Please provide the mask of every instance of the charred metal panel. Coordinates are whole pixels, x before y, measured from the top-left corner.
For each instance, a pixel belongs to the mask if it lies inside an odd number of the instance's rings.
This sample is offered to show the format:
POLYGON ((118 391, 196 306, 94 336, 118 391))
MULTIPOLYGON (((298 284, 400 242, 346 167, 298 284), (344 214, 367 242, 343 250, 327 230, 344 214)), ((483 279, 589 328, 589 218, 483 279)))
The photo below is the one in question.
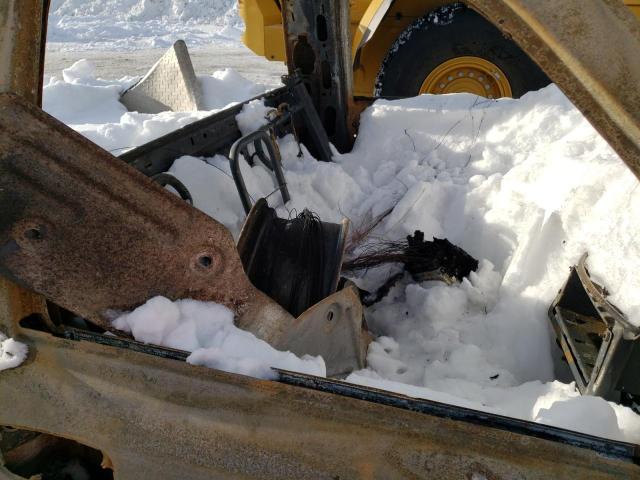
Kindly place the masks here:
POLYGON ((40 106, 41 101, 44 66, 44 58, 49 4, 49 0, 1 0, 0 5, 0 92, 13 92, 40 106))
POLYGON ((294 132, 303 133, 303 141, 307 147, 319 160, 330 161, 332 156, 327 136, 307 92, 298 75, 283 77, 284 86, 223 110, 211 116, 192 123, 124 153, 118 157, 148 176, 152 176, 168 170, 176 158, 185 155, 200 156, 229 155, 231 145, 242 136, 235 118, 242 110, 245 104, 255 100, 263 101, 269 107, 278 108, 286 106, 291 116, 288 126, 278 121, 278 131, 283 130, 288 133, 294 132))
POLYGON ((631 324, 623 313, 606 299, 608 293, 606 289, 592 281, 586 266, 586 253, 576 266, 572 267, 569 277, 549 309, 549 317, 561 347, 581 393, 601 396, 614 401, 620 401, 622 396, 629 396, 636 401, 640 400, 640 329, 631 324))
POLYGON ((250 100, 230 107, 215 114, 192 123, 119 155, 119 158, 145 174, 151 176, 168 170, 176 159, 183 155, 200 156, 213 156, 217 154, 228 155, 230 148, 234 142, 242 136, 236 121, 236 117, 248 102, 259 99, 270 105, 275 104, 276 106, 289 100, 289 91, 286 87, 282 87, 250 100))
POLYGON ((231 235, 225 227, 192 207, 59 122, 15 95, 4 94, 0 96, 0 273, 13 281, 38 292, 71 311, 107 328, 109 324, 104 314, 109 310, 131 310, 157 294, 173 299, 186 298, 215 301, 226 305, 248 324, 255 326, 254 333, 268 341, 275 340, 294 319, 274 302, 252 286, 245 275, 231 235))
POLYGON ((353 102, 351 53, 349 17, 349 3, 341 0, 285 0, 281 2, 287 55, 287 62, 290 73, 299 72, 302 77, 329 137, 339 151, 344 152, 351 150, 354 139, 354 128, 351 121, 350 111, 353 102))
POLYGON ((296 217, 287 219, 278 218, 275 210, 269 207, 265 199, 260 199, 251 210, 243 227, 238 242, 238 250, 246 272, 252 282, 294 315, 298 316, 313 305, 336 291, 343 261, 345 244, 350 222, 345 219, 339 224, 321 221, 317 216, 306 210, 296 217))

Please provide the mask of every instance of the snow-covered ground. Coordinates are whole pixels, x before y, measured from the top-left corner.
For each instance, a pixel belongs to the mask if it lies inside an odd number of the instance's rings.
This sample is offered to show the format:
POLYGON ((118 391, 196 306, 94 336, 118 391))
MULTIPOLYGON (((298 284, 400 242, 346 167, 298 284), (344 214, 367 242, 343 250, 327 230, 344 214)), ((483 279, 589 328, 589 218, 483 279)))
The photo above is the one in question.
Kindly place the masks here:
MULTIPOLYGON (((588 251, 591 274, 612 292, 612 301, 640 326, 640 306, 634 299, 639 286, 640 193, 637 182, 617 156, 555 86, 515 99, 491 101, 470 95, 425 96, 399 101, 379 101, 363 113, 359 135, 352 153, 335 156, 334 163, 316 162, 304 148, 302 157, 292 136, 282 138, 280 146, 292 201, 285 206, 275 194, 269 198, 282 217, 307 206, 327 222, 349 217, 357 229, 391 210, 372 233, 371 238, 400 239, 419 228, 429 237, 447 238, 481 260, 479 270, 458 285, 416 283, 405 277, 381 302, 366 310, 367 322, 377 338, 368 351, 368 367, 347 377, 353 382, 610 437, 640 443, 640 415, 596 397, 579 397, 550 330, 545 310, 583 252, 588 251)), ((194 54, 209 41, 211 52, 240 47, 231 35, 236 27, 232 1, 132 0, 53 0, 49 51, 58 54, 105 58, 114 50, 127 50, 149 66, 161 55, 158 49, 183 36, 194 54), (114 9, 129 5, 123 14, 114 9)), ((208 112, 166 112, 154 116, 125 111, 117 96, 135 79, 99 80, 90 62, 80 62, 62 75, 53 68, 44 93, 44 108, 93 141, 116 154, 207 115, 232 102, 244 100, 267 88, 242 78, 235 70, 200 70, 208 112)), ((141 340, 193 351, 192 362, 258 376, 268 376, 270 365, 323 374, 321 358, 296 359, 277 352, 231 325, 228 313, 214 305, 156 299, 115 322, 141 340)), ((205 158, 181 157, 170 169, 190 189, 197 207, 226 225, 237 237, 244 215, 225 157, 205 158)), ((255 199, 273 192, 273 182, 264 167, 241 166, 249 190, 255 199)), ((237 119, 246 130, 262 122, 266 108, 254 102, 237 119)), ((376 288, 395 268, 374 269, 355 279, 364 289, 376 288)), ((114 63, 109 77, 141 74, 141 69, 114 63)), ((276 76, 268 80, 259 82, 273 86, 276 76)))
MULTIPOLYGON (((45 82, 52 76, 61 77, 62 71, 77 61, 83 59, 89 60, 95 67, 96 75, 105 78, 119 78, 125 75, 140 76, 146 74, 148 70, 165 52, 166 48, 154 48, 152 49, 141 49, 127 52, 106 50, 47 50, 45 66, 45 82)), ((200 73, 212 73, 229 67, 253 82, 268 85, 273 88, 279 84, 281 76, 286 73, 286 66, 281 62, 271 62, 262 57, 257 56, 244 46, 239 44, 215 44, 207 46, 189 47, 189 51, 195 70, 200 73)))
MULTIPOLYGON (((640 214, 640 193, 637 182, 617 156, 554 85, 516 100, 491 101, 470 95, 424 96, 398 101, 379 101, 363 113, 359 135, 352 153, 336 156, 334 163, 316 162, 303 147, 302 158, 292 136, 282 139, 280 147, 292 201, 284 206, 276 195, 269 198, 283 217, 307 207, 329 222, 348 216, 357 228, 392 210, 372 233, 372 238, 400 239, 420 228, 428 237, 448 238, 482 261, 478 270, 457 286, 403 279, 382 301, 367 310, 367 322, 378 338, 369 348, 367 369, 349 375, 348 381, 640 443, 640 415, 598 398, 579 396, 553 342, 545 310, 583 252, 588 251, 591 273, 614 293, 612 297, 634 323, 640 323, 640 308, 633 298, 640 281, 636 275, 640 247, 635 240, 640 230, 633 220, 640 214)), ((96 80, 87 61, 65 71, 64 79, 52 79, 44 90, 44 108, 106 149, 119 153, 122 148, 138 145, 211 112, 166 112, 154 116, 125 111, 117 96, 131 81, 96 80)), ((209 317, 219 332, 198 333, 208 307, 177 303, 176 311, 191 310, 171 317, 168 326, 161 322, 155 343, 192 351, 195 363, 264 376, 264 365, 286 365, 306 371, 323 372, 318 359, 293 360, 276 354, 211 313, 209 317)), ((244 216, 225 157, 204 158, 182 157, 170 169, 192 192, 196 206, 223 223, 237 236, 244 216)), ((214 110, 263 90, 229 69, 201 78, 209 107, 214 110)), ((254 199, 273 192, 272 179, 264 167, 243 165, 243 174, 254 199)), ((265 107, 258 102, 247 105, 237 121, 246 131, 264 122, 265 107)), ((394 269, 390 267, 370 271, 355 280, 365 289, 376 288, 394 269)), ((146 308, 132 317, 159 322, 168 308, 146 308)), ((145 334, 137 335, 133 323, 121 323, 143 341, 155 341, 145 334)))

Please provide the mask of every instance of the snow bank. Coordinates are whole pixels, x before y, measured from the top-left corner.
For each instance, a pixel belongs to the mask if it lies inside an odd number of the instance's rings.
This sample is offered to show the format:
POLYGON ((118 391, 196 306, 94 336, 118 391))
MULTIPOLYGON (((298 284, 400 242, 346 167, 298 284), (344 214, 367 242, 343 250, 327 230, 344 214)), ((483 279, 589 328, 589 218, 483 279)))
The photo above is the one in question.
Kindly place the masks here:
MULTIPOLYGON (((349 381, 404 393, 620 439, 640 442, 640 418, 628 409, 602 400, 579 396, 573 383, 560 383, 571 377, 554 342, 545 311, 582 253, 588 250, 590 272, 613 292, 612 298, 636 325, 640 323, 640 307, 634 300, 640 280, 635 274, 640 264, 640 248, 634 239, 640 234, 640 225, 633 221, 640 212, 640 194, 636 180, 606 143, 554 85, 516 100, 489 101, 471 95, 425 96, 405 100, 377 102, 363 114, 359 136, 352 154, 337 155, 333 164, 314 161, 303 147, 301 155, 291 136, 282 140, 280 147, 292 201, 284 207, 276 194, 268 199, 283 218, 307 206, 327 221, 337 221, 346 214, 357 228, 390 211, 372 233, 372 237, 396 240, 421 228, 427 237, 448 238, 481 260, 479 269, 457 286, 426 282, 418 285, 406 277, 383 300, 366 311, 369 326, 379 337, 369 348, 367 369, 351 374, 349 381)), ((171 169, 193 192, 196 206, 225 223, 236 235, 244 217, 232 184, 227 160, 221 157, 207 159, 208 165, 188 156, 177 160, 171 169)), ((241 165, 249 192, 256 198, 273 192, 273 182, 265 167, 241 165)), ((355 280, 362 288, 375 289, 395 270, 393 266, 368 271, 355 280)), ((237 121, 254 129, 265 114, 260 105, 251 104, 237 121)))
MULTIPOLYGON (((493 101, 462 94, 377 102, 363 113, 359 135, 352 153, 336 156, 333 163, 317 162, 288 135, 279 142, 291 200, 285 207, 277 194, 268 198, 283 218, 308 207, 328 222, 348 216, 358 230, 382 217, 369 239, 398 240, 420 228, 427 237, 447 238, 480 260, 480 268, 458 285, 413 282, 408 277, 399 282, 382 301, 366 310, 367 322, 377 338, 368 351, 368 367, 349 376, 352 382, 629 441, 640 443, 640 417, 630 410, 600 399, 579 396, 550 331, 546 310, 579 257, 588 250, 590 273, 613 293, 612 299, 635 324, 640 324, 640 306, 634 299, 639 287, 640 247, 636 240, 640 234, 640 192, 637 181, 612 150, 554 85, 520 98, 493 101)), ((105 117, 118 115, 112 94, 104 87, 126 83, 91 80, 84 66, 64 80, 53 80, 45 91, 45 105, 58 105, 58 114, 66 119, 84 118, 73 127, 108 149, 132 145, 207 114, 203 112, 152 115, 124 114, 116 121, 105 117), (72 111, 75 90, 96 96, 84 100, 83 114, 72 111), (104 116, 95 106, 104 101, 104 116)), ((183 157, 176 160, 170 170, 190 189, 196 206, 223 223, 237 236, 245 216, 232 179, 227 158, 219 156, 206 159, 183 157)), ((238 366, 252 347, 224 350, 224 343, 200 344, 191 358, 208 365, 262 375, 272 360, 257 363, 249 356, 249 367, 238 366), (207 347, 218 348, 217 353, 195 353, 207 347)), ((243 162, 240 168, 253 198, 265 197, 275 190, 270 172, 259 164, 252 168, 243 162)), ((258 101, 246 106, 238 121, 245 132, 264 122, 265 107, 258 101)), ((367 270, 353 281, 369 291, 379 286, 397 266, 367 270)), ((228 94, 253 92, 251 86, 228 73, 219 73, 211 83, 225 80, 243 87, 228 94)), ((164 330, 154 338, 164 344, 181 344, 183 337, 164 330)), ((232 98, 213 98, 225 88, 214 87, 211 101, 219 105, 232 98)))
POLYGON ((28 352, 28 348, 27 346, 8 337, 0 332, 0 371, 16 367, 23 363, 27 356, 28 352))
POLYGON ((285 369, 320 376, 326 376, 325 363, 321 357, 304 356, 300 358, 289 352, 278 351, 252 334, 236 327, 233 322, 233 313, 227 308, 217 303, 188 300, 181 300, 173 302, 164 297, 159 296, 151 299, 134 311, 118 316, 112 323, 115 328, 131 333, 136 340, 186 351, 192 353, 187 359, 188 363, 261 378, 270 379, 275 378, 275 374, 270 367, 285 369))
POLYGON ((95 79, 95 67, 86 60, 81 60, 63 71, 63 78, 52 77, 44 87, 43 100, 43 109, 107 150, 117 155, 211 114, 236 102, 245 100, 264 92, 268 87, 252 83, 231 69, 218 70, 211 75, 198 75, 203 91, 203 103, 209 111, 191 112, 165 112, 155 115, 129 112, 118 100, 121 93, 137 81, 136 77, 125 77, 119 80, 95 79))
POLYGON ((53 0, 50 9, 48 35, 48 49, 81 50, 91 49, 126 50, 144 48, 167 48, 179 39, 184 39, 190 47, 215 43, 238 43, 243 26, 238 14, 236 0, 53 0))

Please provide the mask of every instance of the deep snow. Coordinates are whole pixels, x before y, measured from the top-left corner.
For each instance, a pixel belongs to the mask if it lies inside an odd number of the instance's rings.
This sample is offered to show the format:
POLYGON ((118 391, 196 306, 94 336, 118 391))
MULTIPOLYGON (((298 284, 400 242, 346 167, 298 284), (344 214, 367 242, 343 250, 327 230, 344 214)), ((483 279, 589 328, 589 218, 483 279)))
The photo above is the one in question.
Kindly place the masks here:
MULTIPOLYGON (((352 153, 335 156, 335 163, 316 162, 303 147, 301 156, 292 135, 279 141, 292 202, 284 207, 276 194, 268 198, 282 217, 307 206, 328 222, 347 216, 358 229, 390 210, 369 238, 399 239, 419 228, 429 237, 447 238, 481 260, 479 270, 460 284, 415 283, 406 277, 379 303, 366 310, 367 322, 377 338, 368 351, 368 367, 347 377, 349 381, 615 438, 640 443, 640 415, 599 398, 579 396, 562 361, 549 327, 546 310, 578 258, 588 250, 590 272, 613 293, 612 299, 635 323, 640 325, 640 307, 635 301, 640 253, 638 244, 640 200, 637 181, 612 150, 554 85, 519 99, 487 100, 470 95, 424 96, 404 100, 378 101, 362 115, 359 135, 352 153)), ((103 147, 118 153, 210 113, 189 112, 148 115, 126 112, 117 100, 118 92, 132 80, 108 81, 94 79, 90 65, 80 63, 65 73, 65 79, 52 79, 45 89, 45 108, 103 147)), ((182 156, 170 169, 191 190, 196 206, 226 225, 237 237, 244 215, 225 157, 203 159, 182 156)), ((279 354, 254 354, 253 340, 243 331, 244 346, 225 351, 224 342, 194 333, 191 325, 189 335, 164 333, 154 338, 133 334, 137 338, 193 351, 198 363, 261 376, 279 354), (214 353, 197 355, 197 347, 214 348, 214 353)), ((232 101, 244 100, 260 90, 228 70, 200 80, 216 86, 209 91, 210 107, 219 108, 232 101)), ((241 166, 250 193, 256 198, 273 192, 273 182, 266 168, 241 166)), ((258 102, 247 105, 237 121, 246 131, 262 123, 266 109, 258 102)), ((397 266, 370 270, 354 280, 365 289, 376 288, 397 266)), ((196 318, 218 318, 203 305, 196 318)), ((197 322, 176 303, 186 324, 197 322)), ((227 321, 223 331, 232 338, 232 325, 227 321)), ((320 360, 303 359, 314 368, 319 368, 320 360)), ((143 323, 149 318, 134 312, 143 323)))
POLYGON ((237 11, 237 2, 233 0, 52 0, 50 9, 47 47, 51 50, 74 50, 101 49, 122 51, 158 47, 168 48, 178 39, 184 39, 189 47, 217 44, 237 43, 243 27, 237 11))

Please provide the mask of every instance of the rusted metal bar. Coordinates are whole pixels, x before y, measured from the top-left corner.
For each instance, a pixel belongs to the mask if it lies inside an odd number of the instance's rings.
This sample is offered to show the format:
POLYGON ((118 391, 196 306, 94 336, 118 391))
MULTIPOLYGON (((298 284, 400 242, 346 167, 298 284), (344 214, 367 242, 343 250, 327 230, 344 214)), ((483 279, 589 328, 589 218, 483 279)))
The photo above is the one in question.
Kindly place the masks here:
POLYGON ((571 0, 467 0, 468 4, 482 13, 511 38, 536 62, 578 108, 618 154, 636 176, 640 178, 640 71, 640 23, 628 7, 618 0, 603 0, 595 1, 571 0))
POLYGON ((285 0, 281 2, 289 73, 300 72, 329 137, 339 151, 344 152, 351 150, 354 139, 354 130, 351 114, 353 99, 353 88, 349 15, 349 3, 341 0, 285 0))
MULTIPOLYGON (((2 0, 0 4, 0 92, 13 92, 21 96, 27 101, 39 106, 42 100, 42 87, 44 67, 44 57, 49 4, 49 0, 2 0)), ((13 318, 22 318, 30 313, 36 313, 44 317, 48 315, 44 297, 38 295, 3 278, 0 278, 0 330, 9 335, 14 336, 14 325, 9 321, 13 318)))
POLYGON ((49 0, 1 0, 0 5, 0 92, 13 92, 38 105, 41 105, 42 86, 44 67, 44 58, 49 0))

